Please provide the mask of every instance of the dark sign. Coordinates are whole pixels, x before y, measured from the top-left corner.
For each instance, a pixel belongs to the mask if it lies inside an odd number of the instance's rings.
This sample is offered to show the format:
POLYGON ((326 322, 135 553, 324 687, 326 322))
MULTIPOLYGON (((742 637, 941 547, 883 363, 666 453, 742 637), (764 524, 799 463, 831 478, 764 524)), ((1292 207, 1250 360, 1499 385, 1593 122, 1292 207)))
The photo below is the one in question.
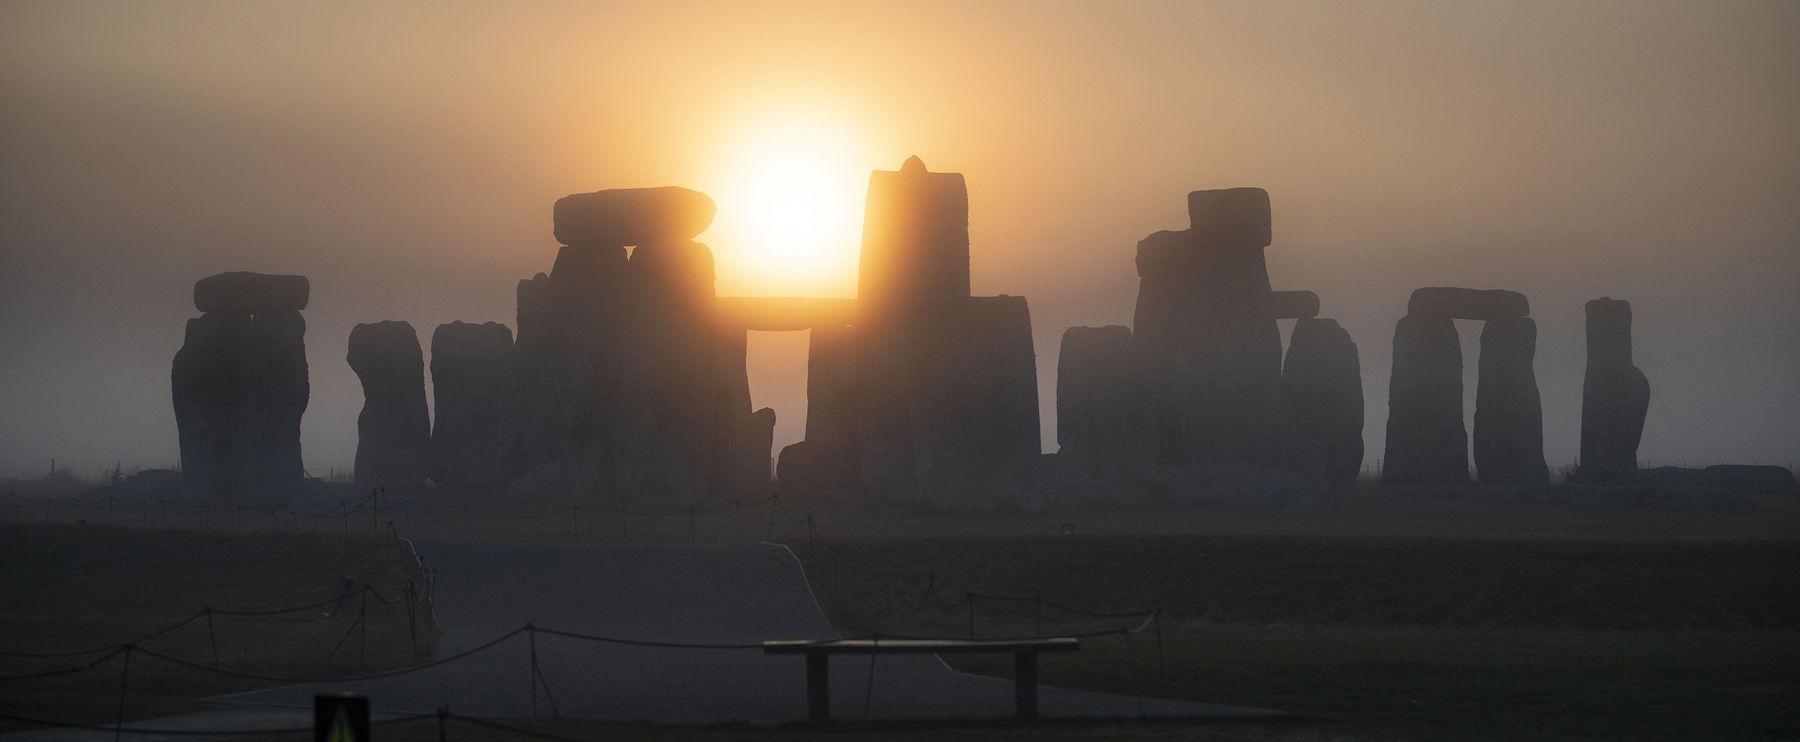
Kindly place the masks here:
POLYGON ((315 695, 314 716, 315 742, 367 742, 370 738, 370 706, 367 698, 350 694, 315 695))

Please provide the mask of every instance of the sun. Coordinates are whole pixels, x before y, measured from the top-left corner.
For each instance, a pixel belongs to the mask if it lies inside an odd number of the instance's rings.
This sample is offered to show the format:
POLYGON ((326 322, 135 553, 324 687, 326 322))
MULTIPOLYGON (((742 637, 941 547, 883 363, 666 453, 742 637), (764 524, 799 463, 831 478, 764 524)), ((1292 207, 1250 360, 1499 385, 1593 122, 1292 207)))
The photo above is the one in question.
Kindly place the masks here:
POLYGON ((718 257, 721 293, 758 295, 853 296, 869 158, 845 128, 814 119, 775 120, 749 129, 729 149, 712 195, 719 206, 715 222, 706 236, 718 257))

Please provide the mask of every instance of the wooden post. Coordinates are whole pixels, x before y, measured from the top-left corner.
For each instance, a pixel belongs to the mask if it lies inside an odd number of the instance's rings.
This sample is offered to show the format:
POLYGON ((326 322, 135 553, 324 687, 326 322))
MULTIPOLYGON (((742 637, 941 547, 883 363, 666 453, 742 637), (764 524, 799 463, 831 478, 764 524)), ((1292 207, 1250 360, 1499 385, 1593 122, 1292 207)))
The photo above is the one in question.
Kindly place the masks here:
POLYGON ((830 715, 829 704, 829 686, 828 665, 829 655, 823 651, 811 651, 806 653, 807 685, 809 720, 816 722, 828 720, 830 715))
POLYGON ((1015 653, 1015 692, 1017 716, 1022 720, 1036 719, 1038 714, 1037 699, 1037 651, 1020 651, 1015 653))

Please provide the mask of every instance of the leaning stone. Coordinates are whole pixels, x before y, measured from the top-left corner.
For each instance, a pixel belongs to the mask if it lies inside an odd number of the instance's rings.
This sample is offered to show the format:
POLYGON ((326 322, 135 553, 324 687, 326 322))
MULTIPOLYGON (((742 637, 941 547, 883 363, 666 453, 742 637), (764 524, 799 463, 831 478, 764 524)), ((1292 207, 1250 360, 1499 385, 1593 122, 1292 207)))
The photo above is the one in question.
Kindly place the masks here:
POLYGON ((1394 339, 1383 482, 1389 484, 1444 483, 1459 484, 1469 482, 1468 438, 1463 421, 1462 360, 1459 337, 1453 320, 1449 316, 1408 315, 1397 321, 1394 339))
POLYGON ((1506 317, 1487 320, 1481 336, 1473 447, 1478 479, 1484 483, 1540 483, 1550 481, 1544 458, 1541 401, 1533 367, 1537 331, 1535 321, 1528 317, 1506 317))
POLYGON ((705 193, 681 187, 665 187, 614 189, 565 196, 556 202, 553 209, 555 239, 564 245, 614 247, 641 245, 654 242, 680 242, 690 240, 708 228, 716 212, 716 204, 705 193))
POLYGON ((1272 291, 1269 300, 1272 312, 1277 319, 1309 319, 1317 317, 1320 310, 1320 301, 1318 295, 1311 291, 1272 291))
POLYGON ((250 314, 279 311, 298 311, 307 307, 309 296, 309 283, 307 277, 295 275, 273 275, 250 272, 226 272, 203 278, 194 285, 194 302, 198 311, 240 314, 250 314))
POLYGON ((1448 287, 1426 287, 1414 290, 1409 300, 1408 314, 1425 317, 1448 317, 1456 319, 1488 320, 1513 317, 1524 317, 1530 315, 1529 300, 1521 293, 1505 290, 1483 290, 1448 287))
POLYGON ((365 400, 359 417, 354 476, 356 484, 388 488, 401 492, 423 488, 429 473, 430 423, 424 384, 423 353, 412 325, 402 321, 356 324, 349 337, 347 361, 360 380, 365 400))
POLYGON ((1264 247, 1271 244, 1271 212, 1269 194, 1262 188, 1241 187, 1237 188, 1193 191, 1188 196, 1188 209, 1193 240, 1198 244, 1207 247, 1264 247))

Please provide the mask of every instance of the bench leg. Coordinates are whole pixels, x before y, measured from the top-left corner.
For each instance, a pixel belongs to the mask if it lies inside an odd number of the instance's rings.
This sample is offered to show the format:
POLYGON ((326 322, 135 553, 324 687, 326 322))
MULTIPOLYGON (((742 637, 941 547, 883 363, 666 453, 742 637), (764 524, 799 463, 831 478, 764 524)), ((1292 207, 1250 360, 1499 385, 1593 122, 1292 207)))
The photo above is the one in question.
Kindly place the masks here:
POLYGON ((806 661, 807 689, 809 721, 825 721, 829 719, 829 695, 828 654, 821 652, 809 652, 805 655, 806 661))
POLYGON ((1022 651, 1015 653, 1015 682, 1016 710, 1018 718, 1025 720, 1037 719, 1038 714, 1037 691, 1037 663, 1038 657, 1036 652, 1022 651))

